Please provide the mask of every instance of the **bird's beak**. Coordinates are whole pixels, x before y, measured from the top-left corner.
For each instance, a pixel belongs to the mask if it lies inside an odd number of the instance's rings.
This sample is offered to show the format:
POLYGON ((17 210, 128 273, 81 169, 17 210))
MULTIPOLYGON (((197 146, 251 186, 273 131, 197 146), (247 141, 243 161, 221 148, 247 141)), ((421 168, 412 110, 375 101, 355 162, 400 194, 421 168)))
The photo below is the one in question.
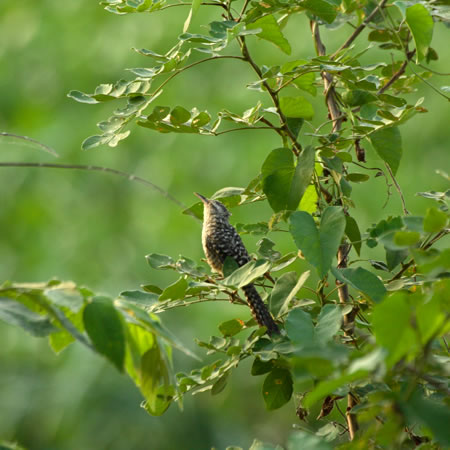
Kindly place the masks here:
POLYGON ((195 195, 199 198, 201 199, 201 200, 205 205, 210 203, 210 200, 202 195, 198 193, 195 192, 194 195, 195 195))

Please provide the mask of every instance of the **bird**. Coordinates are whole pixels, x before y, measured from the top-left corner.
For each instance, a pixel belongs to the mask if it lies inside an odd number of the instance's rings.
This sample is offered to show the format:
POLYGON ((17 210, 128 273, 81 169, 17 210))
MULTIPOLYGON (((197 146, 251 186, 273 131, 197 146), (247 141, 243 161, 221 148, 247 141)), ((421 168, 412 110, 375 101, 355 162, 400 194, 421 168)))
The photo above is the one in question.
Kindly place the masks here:
MULTIPOLYGON (((217 200, 210 199, 198 193, 193 193, 203 202, 204 208, 202 234, 202 245, 208 263, 212 270, 223 276, 223 267, 225 259, 228 257, 232 258, 237 264, 240 267, 248 263, 251 259, 237 231, 229 222, 230 213, 223 203, 217 200)), ((280 333, 279 329, 255 287, 254 284, 250 283, 242 287, 253 316, 258 324, 266 327, 269 336, 280 333)))

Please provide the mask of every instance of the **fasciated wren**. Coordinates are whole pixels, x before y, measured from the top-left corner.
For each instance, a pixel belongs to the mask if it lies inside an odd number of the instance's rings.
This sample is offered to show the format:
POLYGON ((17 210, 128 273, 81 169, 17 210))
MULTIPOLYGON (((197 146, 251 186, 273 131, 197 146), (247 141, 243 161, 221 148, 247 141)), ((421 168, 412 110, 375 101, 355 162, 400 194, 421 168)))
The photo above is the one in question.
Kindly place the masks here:
MULTIPOLYGON (((201 199, 204 205, 204 211, 202 235, 202 244, 207 261, 213 271, 223 275, 223 265, 226 257, 232 258, 237 264, 240 267, 249 262, 251 259, 239 235, 236 230, 229 222, 229 218, 231 214, 227 209, 220 201, 209 199, 200 194, 196 193, 194 194, 201 199)), ((257 291, 253 284, 249 284, 242 287, 249 306, 255 319, 260 326, 266 326, 268 335, 279 334, 279 329, 257 291)))

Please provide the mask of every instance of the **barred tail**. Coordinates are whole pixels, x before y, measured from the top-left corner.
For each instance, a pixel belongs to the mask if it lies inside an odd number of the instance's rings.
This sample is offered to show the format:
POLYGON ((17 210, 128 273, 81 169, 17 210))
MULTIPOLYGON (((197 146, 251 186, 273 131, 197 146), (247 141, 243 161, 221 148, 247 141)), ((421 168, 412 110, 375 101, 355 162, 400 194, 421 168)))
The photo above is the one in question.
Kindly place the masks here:
POLYGON ((277 325, 274 321, 269 311, 266 306, 263 302, 261 298, 253 284, 249 284, 242 287, 246 297, 253 316, 257 322, 261 326, 266 326, 268 335, 276 334, 280 333, 279 329, 277 325))

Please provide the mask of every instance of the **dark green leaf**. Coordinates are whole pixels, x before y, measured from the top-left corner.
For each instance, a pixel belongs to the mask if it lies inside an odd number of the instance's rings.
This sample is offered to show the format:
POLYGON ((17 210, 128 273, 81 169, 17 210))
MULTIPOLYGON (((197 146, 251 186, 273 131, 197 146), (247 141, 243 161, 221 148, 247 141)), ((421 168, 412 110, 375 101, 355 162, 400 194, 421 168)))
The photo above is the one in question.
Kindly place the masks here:
POLYGON ((212 387, 211 392, 212 395, 216 395, 223 391, 226 386, 229 373, 230 372, 225 372, 218 381, 216 381, 212 387))
POLYGON ((242 330, 243 326, 243 322, 238 319, 231 319, 231 320, 224 322, 219 325, 219 329, 222 334, 226 337, 233 336, 240 332, 242 330))
POLYGON ((188 287, 188 284, 185 278, 180 277, 177 281, 165 288, 162 293, 159 297, 159 301, 170 300, 175 300, 183 298, 188 287))
POLYGON ((261 375, 269 372, 273 369, 273 365, 272 361, 262 361, 260 358, 256 357, 253 362, 251 370, 251 375, 256 376, 261 375))
POLYGON ((337 269, 333 268, 332 271, 333 275, 340 281, 347 284, 360 291, 376 302, 380 302, 386 293, 386 290, 383 284, 377 276, 361 267, 355 269, 351 268, 341 269, 337 269))
POLYGON ((304 8, 325 21, 330 24, 334 21, 337 15, 337 11, 335 6, 329 2, 322 0, 304 0, 299 4, 304 8))
POLYGON ((48 316, 43 316, 32 311, 17 301, 4 297, 0 297, 0 319, 12 325, 19 326, 34 336, 39 337, 43 337, 60 330, 54 326, 53 326, 48 316))
POLYGON ((432 39, 434 23, 431 15, 423 4, 418 3, 410 6, 406 9, 406 21, 411 31, 416 45, 417 55, 417 61, 421 61, 425 58, 432 39))
POLYGON ((358 256, 360 255, 361 245, 362 244, 361 239, 361 234, 358 225, 356 221, 353 217, 347 215, 345 216, 346 222, 345 233, 351 242, 354 247, 356 252, 357 252, 358 256))
POLYGON ((256 35, 261 38, 271 42, 280 48, 284 53, 289 54, 291 53, 291 47, 289 43, 283 35, 279 26, 274 16, 269 14, 262 17, 251 23, 247 24, 246 28, 249 30, 259 29, 263 30, 256 35))
POLYGON ((119 371, 123 371, 125 352, 125 334, 121 317, 113 305, 112 300, 106 297, 94 297, 91 303, 87 304, 83 313, 83 320, 85 328, 96 350, 100 353, 108 358, 116 367, 119 371))
POLYGON ((311 318, 311 316, 300 308, 296 308, 290 311, 285 323, 286 332, 291 341, 304 345, 310 344, 313 340, 314 336, 314 327, 311 318))
POLYGON ((328 304, 323 307, 318 317, 318 321, 315 330, 315 335, 318 342, 322 344, 326 344, 339 330, 341 326, 342 320, 342 308, 337 305, 332 305, 328 304))
POLYGON ((345 217, 341 207, 329 207, 324 210, 321 221, 320 229, 318 230, 312 216, 305 212, 301 211, 294 212, 290 217, 290 231, 294 239, 297 246, 302 252, 309 263, 316 267, 320 277, 324 277, 331 266, 332 261, 337 251, 344 233, 345 225, 345 217))
POLYGON ((289 401, 292 395, 293 389, 293 380, 290 371, 286 369, 277 368, 269 373, 264 382, 262 390, 264 400, 267 410, 274 410, 279 408, 289 401))
POLYGON ((402 140, 398 127, 390 127, 388 128, 382 128, 370 134, 369 139, 379 156, 388 164, 395 176, 399 165, 402 154, 402 140))

